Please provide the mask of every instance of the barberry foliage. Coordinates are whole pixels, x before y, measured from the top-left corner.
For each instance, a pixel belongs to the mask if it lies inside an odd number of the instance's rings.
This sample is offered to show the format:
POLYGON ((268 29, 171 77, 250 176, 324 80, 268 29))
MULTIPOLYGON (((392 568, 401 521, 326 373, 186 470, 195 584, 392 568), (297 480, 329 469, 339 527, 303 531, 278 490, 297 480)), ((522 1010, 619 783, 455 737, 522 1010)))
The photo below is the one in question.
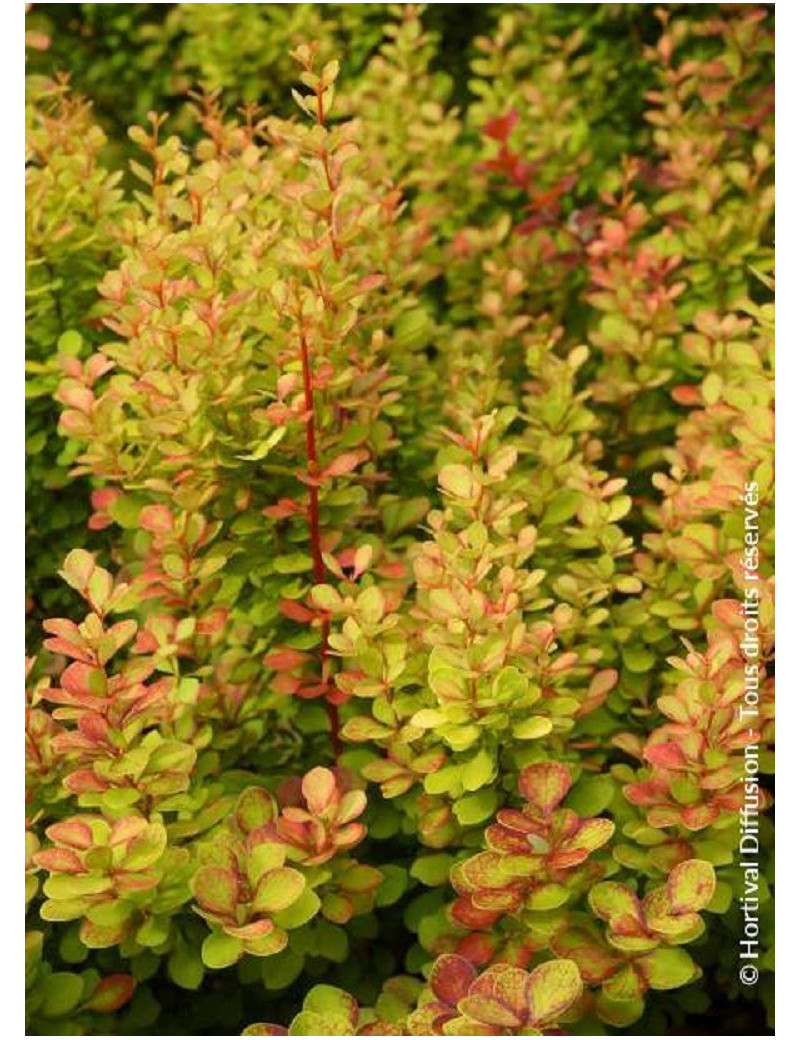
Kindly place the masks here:
POLYGON ((26 960, 28 1035, 339 1035, 764 1034, 773 1020, 774 519, 773 12, 759 5, 35 4, 28 13, 26 124, 27 373, 26 960), (738 980, 743 914, 757 891, 759 984, 738 980), (759 823, 759 877, 744 877, 739 852, 741 818, 759 823))

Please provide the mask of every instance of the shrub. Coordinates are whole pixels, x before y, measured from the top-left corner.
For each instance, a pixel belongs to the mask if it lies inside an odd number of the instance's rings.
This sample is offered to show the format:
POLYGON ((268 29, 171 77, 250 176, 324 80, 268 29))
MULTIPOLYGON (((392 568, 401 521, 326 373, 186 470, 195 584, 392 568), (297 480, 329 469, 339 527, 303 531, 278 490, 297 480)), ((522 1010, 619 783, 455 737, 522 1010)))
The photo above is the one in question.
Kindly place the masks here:
MULTIPOLYGON (((441 69, 457 37, 451 23, 420 5, 176 5, 162 16, 81 4, 102 49, 118 38, 148 40, 153 109, 111 145, 64 81, 31 76, 29 87, 29 341, 32 363, 31 584, 45 639, 32 641, 26 708, 26 880, 29 1031, 275 1035, 481 1035, 717 1031, 720 1013, 754 1033, 770 1022, 774 577, 771 32, 767 11, 745 5, 651 11, 642 5, 511 5, 485 13, 472 51, 441 69), (761 816, 761 983, 746 990, 735 971, 744 887, 737 857, 740 809, 761 816), (752 746, 758 745, 760 774, 742 779, 752 746), (278 96, 294 74, 293 115, 278 96), (356 36, 341 69, 336 54, 346 33, 356 36), (49 591, 56 568, 73 599, 49 591)), ((123 119, 133 114, 102 65, 89 77, 76 51, 75 78, 123 119)), ((41 63, 64 60, 68 31, 41 63)), ((66 28, 46 4, 37 24, 66 28)))
MULTIPOLYGON (((102 158, 106 137, 93 119, 89 103, 72 92, 65 78, 26 77, 26 599, 26 611, 39 620, 67 603, 54 579, 56 569, 71 546, 84 543, 88 492, 85 482, 70 483, 69 472, 75 453, 57 437, 58 410, 52 398, 61 376, 57 352, 76 358, 99 339, 91 318, 98 280, 115 251, 111 225, 120 216, 124 205, 119 187, 120 174, 107 170, 102 158)), ((26 38, 26 50, 47 49, 49 38, 31 31, 26 38)))

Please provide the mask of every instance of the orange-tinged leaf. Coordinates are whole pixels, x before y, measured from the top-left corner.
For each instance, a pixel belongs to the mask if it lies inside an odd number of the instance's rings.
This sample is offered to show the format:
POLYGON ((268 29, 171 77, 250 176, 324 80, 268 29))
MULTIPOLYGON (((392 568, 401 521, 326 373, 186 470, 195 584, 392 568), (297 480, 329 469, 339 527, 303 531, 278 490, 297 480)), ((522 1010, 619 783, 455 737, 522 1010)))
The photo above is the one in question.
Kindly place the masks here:
POLYGON ((466 1036, 497 1035, 496 1027, 492 1024, 481 1023, 464 1016, 459 1016, 446 1022, 443 1027, 443 1031, 444 1035, 461 1035, 466 1036))
POLYGON ((461 1014, 482 1024, 506 1029, 520 1026, 520 1020, 513 1011, 498 1001, 485 996, 474 996, 470 995, 459 1002, 458 1009, 461 1014))
POLYGON ((463 464, 451 464, 443 467, 439 473, 439 484, 444 491, 454 497, 464 499, 472 497, 476 487, 471 470, 463 464))
POLYGON ((518 783, 520 794, 545 814, 550 814, 568 793, 572 782, 570 773, 567 767, 560 763, 546 762, 531 765, 522 770, 518 783))
POLYGON ((202 908, 211 912, 228 916, 234 916, 238 900, 238 881, 235 873, 220 867, 210 866, 204 866, 197 871, 191 883, 192 891, 198 903, 202 908))
POLYGON ((337 796, 337 789, 335 775, 331 770, 323 767, 315 767, 302 778, 302 792, 311 813, 316 816, 322 815, 330 806, 337 796))
POLYGON ((452 876, 453 883, 457 891, 469 891, 482 888, 491 889, 495 888, 502 889, 509 881, 509 874, 504 864, 505 856, 489 851, 479 853, 453 868, 452 876))
POLYGON ((88 1001, 83 1004, 83 1009, 96 1011, 103 1014, 110 1014, 117 1011, 129 1002, 136 988, 137 982, 132 976, 120 973, 108 976, 102 980, 96 987, 88 1001))
POLYGON ((615 827, 613 821, 603 818, 583 820, 576 833, 567 841, 563 842, 561 846, 562 850, 570 849, 574 847, 592 851, 598 849, 608 842, 614 833, 615 827))
POLYGON ((114 823, 108 843, 112 846, 122 845, 127 843, 144 832, 148 825, 146 820, 143 817, 132 816, 119 819, 114 823))
POLYGON ((91 848, 93 844, 93 833, 88 823, 78 817, 73 819, 53 824, 45 830, 47 837, 54 842, 74 848, 83 850, 91 848))
POLYGON ((240 926, 230 925, 223 926, 225 934, 235 938, 252 942, 256 940, 263 940, 275 931, 275 924, 268 918, 263 918, 240 926))
POLYGON ((340 455, 327 465, 320 474, 321 478, 339 477, 351 472, 357 468, 360 464, 369 458, 369 452, 362 450, 347 452, 340 455))
POLYGON ((680 747, 674 742, 648 744, 644 750, 644 758, 651 764, 665 769, 682 770, 686 764, 686 756, 680 747))
POLYGON ((303 665, 309 658, 309 654, 287 647, 268 653, 264 658, 264 665, 269 668, 280 671, 291 670, 303 665))
POLYGON ((79 933, 81 941, 90 949, 101 949, 113 947, 123 941, 131 929, 130 919, 118 925, 101 926, 87 919, 82 922, 79 933))
POLYGON ((552 949, 559 957, 573 961, 577 964, 583 980, 590 985, 595 985, 610 977, 620 965, 620 958, 610 951, 590 934, 575 930, 558 934, 552 942, 552 949))
POLYGON ((51 872, 78 873, 84 869, 81 860, 75 852, 69 849, 61 848, 50 848, 37 853, 33 858, 36 865, 51 872))
POLYGON ((641 907, 638 897, 624 884, 608 881, 595 885, 589 894, 589 903, 595 915, 608 922, 612 931, 627 935, 639 935, 643 930, 644 925, 641 907))
POLYGON ((143 507, 139 515, 139 523, 142 528, 152 533, 169 533, 173 530, 174 520, 172 513, 166 505, 160 504, 154 504, 143 507))
POLYGON ((269 823, 275 818, 277 811, 274 799, 270 793, 263 788, 251 787, 245 790, 238 799, 235 813, 237 825, 244 833, 248 834, 269 823))
MULTIPOLYGON (((524 969, 507 964, 497 964, 489 967, 470 988, 470 998, 486 999, 504 1007, 516 1023, 524 1021, 527 1016, 529 997, 529 976, 524 969)), ((478 1021, 499 1021, 478 1015, 478 1021)))
POLYGON ((716 878, 713 866, 708 861, 697 859, 690 859, 679 864, 671 871, 667 881, 666 892, 673 912, 680 914, 701 910, 706 907, 713 897, 716 886, 716 878))
POLYGON ((537 967, 530 973, 530 1023, 538 1027, 557 1021, 575 1002, 581 995, 583 985, 577 965, 569 960, 553 960, 537 967))
POLYGON ((252 905, 254 911, 260 913, 272 913, 281 911, 292 905, 300 896, 305 888, 305 879, 298 871, 288 867, 283 867, 267 873, 260 880, 256 889, 252 905))

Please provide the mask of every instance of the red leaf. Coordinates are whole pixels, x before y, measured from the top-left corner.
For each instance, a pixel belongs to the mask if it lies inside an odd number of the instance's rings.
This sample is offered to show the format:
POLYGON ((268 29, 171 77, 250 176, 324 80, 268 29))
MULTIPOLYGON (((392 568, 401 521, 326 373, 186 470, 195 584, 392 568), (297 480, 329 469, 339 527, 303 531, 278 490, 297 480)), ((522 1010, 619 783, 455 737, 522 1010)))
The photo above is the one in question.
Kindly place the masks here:
POLYGON ((342 476, 352 471, 369 458, 369 453, 364 450, 358 450, 356 451, 346 452, 336 458, 326 467, 322 471, 319 475, 321 479, 342 476))
POLYGON ((490 928, 501 914, 493 910, 483 910, 475 907, 467 897, 459 896, 450 908, 450 914, 454 922, 470 930, 478 930, 490 928))
POLYGON ((354 294, 358 295, 366 293, 383 285, 386 279, 384 275, 375 273, 362 278, 358 283, 354 294))
POLYGON ((174 522, 173 515, 167 506, 163 505, 151 505, 143 508, 139 516, 139 523, 144 529, 153 533, 168 533, 173 530, 174 522))
POLYGON ((89 792, 102 792, 108 789, 109 784, 99 779, 91 769, 83 769, 75 771, 65 778, 63 782, 65 788, 74 794, 81 794, 89 792))
POLYGON ((33 858, 36 865, 51 872, 72 873, 81 873, 84 869, 83 864, 75 852, 64 848, 50 848, 36 854, 33 858))
POLYGON ((93 838, 92 831, 88 824, 78 817, 54 824, 47 828, 46 833, 47 837, 54 842, 74 848, 83 850, 91 848, 93 844, 93 838))
POLYGON ((686 760, 683 752, 679 746, 671 741, 666 743, 649 745, 644 749, 644 758, 653 765, 668 769, 679 770, 684 768, 686 760))
POLYGON ((286 617, 292 620, 302 623, 306 623, 313 619, 315 615, 312 611, 296 601, 283 599, 279 605, 279 611, 286 617))
POLYGON ((501 143, 505 143, 519 120, 519 114, 516 109, 511 109, 508 113, 490 120, 483 126, 482 130, 484 135, 501 143))
POLYGON ((286 498, 279 500, 276 505, 265 507, 262 511, 263 515, 275 519, 283 519, 293 515, 296 515, 304 512, 304 507, 296 501, 286 498))
POLYGON ((431 989, 436 997, 444 1003, 454 1007, 460 1000, 467 995, 470 985, 476 980, 477 974, 472 963, 464 958, 454 954, 446 955, 438 957, 433 966, 429 980, 431 989))
POLYGON ((309 658, 308 654, 287 647, 275 650, 265 656, 263 664, 267 667, 278 671, 291 670, 303 664, 309 658))

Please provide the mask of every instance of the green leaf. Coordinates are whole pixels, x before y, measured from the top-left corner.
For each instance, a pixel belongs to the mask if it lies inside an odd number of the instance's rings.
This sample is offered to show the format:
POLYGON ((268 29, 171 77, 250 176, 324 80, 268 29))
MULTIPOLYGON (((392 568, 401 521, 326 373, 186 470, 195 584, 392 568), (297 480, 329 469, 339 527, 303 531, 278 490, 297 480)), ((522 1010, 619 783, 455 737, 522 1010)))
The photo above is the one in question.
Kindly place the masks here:
POLYGON ((302 552, 297 552, 272 558, 272 566, 275 571, 280 574, 286 574, 305 573, 313 570, 313 562, 312 557, 302 552))
POLYGON ((589 775, 581 778, 570 791, 565 801, 565 806, 572 809, 583 817, 593 817, 598 815, 609 807, 615 794, 615 785, 613 779, 607 775, 593 776, 589 775))
POLYGON ((490 783, 496 774, 496 763, 494 757, 485 749, 481 749, 471 760, 460 767, 460 779, 465 791, 476 791, 490 783))
POLYGON ((278 443, 283 439, 287 432, 286 426, 279 426, 272 430, 268 436, 249 454, 241 454, 236 457, 244 461, 259 461, 267 456, 278 443))
POLYGON ((318 609, 330 612, 335 612, 341 609, 343 605, 343 600, 338 592, 333 586, 326 584, 320 584, 312 587, 310 595, 313 603, 318 609))
POLYGON ((453 859, 451 855, 444 853, 420 856, 414 862, 410 870, 410 875, 428 886, 435 887, 445 884, 449 877, 453 859))
POLYGON ((158 823, 147 824, 147 827, 130 842, 127 853, 123 860, 122 865, 126 870, 133 871, 143 870, 153 865, 162 856, 167 844, 167 835, 164 826, 158 823))
POLYGON ((323 918, 318 918, 313 924, 312 956, 315 950, 324 950, 326 960, 339 964, 345 964, 350 948, 348 933, 345 928, 328 921, 323 918))
POLYGON ((529 909, 541 912, 558 908, 568 900, 570 893, 566 886, 555 883, 548 883, 537 886, 530 894, 526 904, 529 909))
POLYGON ((69 901, 86 896, 101 894, 113 888, 113 880, 105 876, 83 875, 63 875, 53 875, 44 882, 43 889, 45 895, 50 899, 57 901, 69 901))
POLYGON ((320 1014, 340 1017, 355 1024, 358 1013, 358 1005, 355 999, 349 994, 333 986, 321 984, 313 987, 305 998, 303 1005, 303 1010, 316 1012, 320 1014))
POLYGON ((140 526, 140 515, 143 508, 146 504, 146 500, 125 494, 113 500, 107 508, 108 513, 120 527, 126 530, 137 530, 140 526))
POLYGON ((512 735, 515 739, 522 740, 531 740, 538 739, 551 733, 553 728, 553 724, 551 720, 545 717, 539 716, 533 716, 531 718, 516 724, 512 728, 512 735))
POLYGON ((413 351, 421 349, 432 337, 435 327, 428 313, 421 306, 400 314, 395 321, 392 330, 392 338, 394 349, 401 354, 407 351, 413 351))
POLYGON ((63 567, 59 572, 62 578, 72 587, 80 592, 87 588, 91 576, 95 569, 95 564, 93 556, 83 549, 73 549, 68 554, 64 561, 63 567))
POLYGON ((198 950, 188 943, 179 940, 169 957, 167 964, 168 973, 173 982, 180 987, 187 990, 195 990, 199 988, 204 978, 204 968, 202 958, 198 950))
POLYGON ((408 886, 408 872, 403 868, 394 864, 383 864, 378 868, 384 877, 376 892, 375 903, 377 907, 389 906, 397 902, 405 892, 408 886))
POLYGON ((145 947, 159 947, 169 938, 170 930, 170 918, 166 916, 154 916, 150 915, 136 933, 136 941, 145 947))
POLYGON ((472 826, 480 823, 489 818, 497 807, 498 802, 496 792, 492 789, 487 789, 459 798, 453 805, 454 814, 462 826, 472 826))
POLYGON ((622 651, 623 661, 627 669, 634 673, 645 673, 652 669, 656 659, 654 654, 650 651, 644 648, 635 646, 623 646, 622 651))
POLYGON ((597 998, 596 1009, 598 1016, 604 1023, 621 1029, 631 1025, 639 1019, 644 1012, 644 1002, 641 998, 619 1001, 610 998, 602 990, 597 998))
POLYGON ((238 825, 245 833, 249 833, 271 822, 277 812, 275 802, 270 793, 263 788, 255 787, 249 787, 239 797, 236 807, 236 821, 238 825))
POLYGON ((346 1019, 310 1011, 301 1011, 293 1020, 290 1026, 289 1035, 304 1036, 349 1036, 353 1035, 351 1023, 346 1019))
POLYGON ((239 939, 218 931, 207 936, 202 945, 201 954, 204 965, 209 968, 217 970, 230 966, 239 960, 243 952, 243 942, 239 939))
POLYGON ((565 489, 556 493, 549 501, 541 521, 542 524, 562 524, 573 516, 581 502, 581 492, 565 489))
POLYGON ((300 895, 298 899, 289 907, 272 915, 275 924, 284 929, 290 930, 301 926, 313 918, 319 910, 321 905, 320 899, 312 889, 307 887, 300 895))
POLYGON ((40 986, 39 997, 41 1001, 39 1008, 39 1013, 48 1018, 57 1018, 71 1013, 79 1004, 83 994, 83 982, 81 976, 68 972, 55 972, 44 979, 40 986))
POLYGON ((414 714, 411 719, 411 725, 420 729, 433 729, 447 724, 448 720, 448 716, 444 711, 437 709, 421 709, 414 714))
POLYGON ((684 950, 678 947, 659 949, 638 958, 636 964, 637 968, 645 977, 651 989, 658 990, 671 990, 685 985, 694 979, 696 972, 695 965, 690 955, 684 950))
POLYGON ((526 696, 528 691, 528 680, 516 667, 506 666, 501 669, 495 677, 492 683, 492 698, 495 703, 505 703, 518 701, 526 696))
POLYGON ((287 948, 264 962, 262 970, 262 980, 266 989, 272 991, 279 991, 287 988, 295 981, 302 972, 305 959, 303 955, 289 948, 287 948))
POLYGON ((82 350, 83 344, 83 339, 80 333, 72 328, 62 333, 57 342, 57 352, 64 353, 73 356, 78 356, 82 350))
POLYGON ((32 984, 41 965, 44 936, 42 932, 36 931, 26 931, 25 936, 25 985, 27 990, 32 984))
POLYGON ((421 523, 429 510, 429 503, 427 499, 419 497, 406 500, 385 502, 380 507, 381 519, 388 538, 393 538, 400 533, 421 523))

